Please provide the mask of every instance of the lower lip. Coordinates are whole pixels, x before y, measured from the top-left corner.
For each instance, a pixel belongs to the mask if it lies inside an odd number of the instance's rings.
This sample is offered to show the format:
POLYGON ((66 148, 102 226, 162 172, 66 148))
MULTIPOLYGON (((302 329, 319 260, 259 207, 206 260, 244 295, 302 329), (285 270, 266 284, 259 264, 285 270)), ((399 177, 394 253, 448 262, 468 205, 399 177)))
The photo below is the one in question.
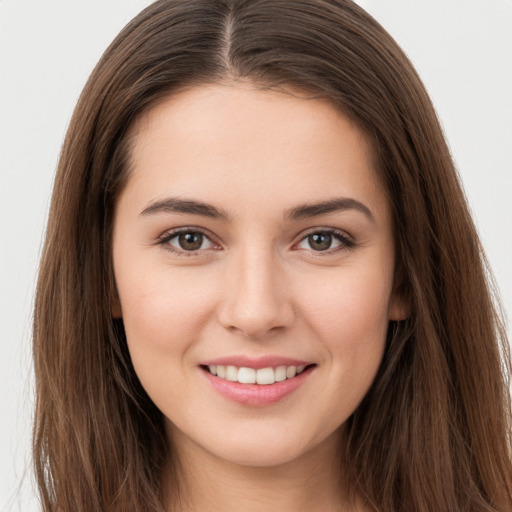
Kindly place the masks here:
POLYGON ((247 384, 225 380, 213 375, 205 369, 201 368, 201 370, 212 387, 218 392, 225 397, 236 402, 252 406, 263 406, 272 404, 278 402, 298 389, 306 380, 313 371, 314 366, 310 366, 301 373, 293 378, 267 385, 247 384))

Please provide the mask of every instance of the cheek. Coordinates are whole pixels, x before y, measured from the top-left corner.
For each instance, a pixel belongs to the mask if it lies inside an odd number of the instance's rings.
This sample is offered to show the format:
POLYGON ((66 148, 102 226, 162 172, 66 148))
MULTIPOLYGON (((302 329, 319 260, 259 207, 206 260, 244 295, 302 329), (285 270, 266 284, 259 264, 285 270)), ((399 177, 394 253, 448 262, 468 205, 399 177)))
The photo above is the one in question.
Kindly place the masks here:
POLYGON ((371 333, 374 329, 387 325, 389 317, 389 306, 392 287, 392 272, 377 268, 360 267, 344 268, 335 276, 327 275, 323 280, 308 291, 304 299, 311 316, 330 337, 336 337, 336 333, 350 332, 371 333))
POLYGON ((176 355, 186 352, 187 348, 197 339, 207 319, 211 306, 209 283, 198 269, 190 271, 177 271, 168 266, 156 264, 147 272, 140 272, 140 267, 136 269, 118 265, 119 271, 116 277, 128 345, 134 362, 153 359, 157 362, 162 355, 176 355))
POLYGON ((211 311, 211 293, 207 291, 204 276, 193 278, 192 273, 174 270, 168 266, 155 264, 148 271, 140 272, 141 267, 128 269, 119 265, 118 288, 128 347, 134 369, 142 385, 157 407, 162 411, 186 410, 192 402, 185 391, 194 388, 190 373, 183 370, 191 365, 194 348, 201 340, 204 333, 204 328, 211 311))
POLYGON ((359 270, 355 268, 348 269, 335 278, 327 279, 308 294, 304 310, 309 312, 305 315, 307 321, 322 343, 322 347, 327 353, 333 372, 339 376, 338 385, 345 395, 349 389, 356 393, 364 393, 371 384, 380 364, 384 352, 389 319, 389 304, 392 286, 392 273, 376 268, 373 272, 366 267, 359 270))

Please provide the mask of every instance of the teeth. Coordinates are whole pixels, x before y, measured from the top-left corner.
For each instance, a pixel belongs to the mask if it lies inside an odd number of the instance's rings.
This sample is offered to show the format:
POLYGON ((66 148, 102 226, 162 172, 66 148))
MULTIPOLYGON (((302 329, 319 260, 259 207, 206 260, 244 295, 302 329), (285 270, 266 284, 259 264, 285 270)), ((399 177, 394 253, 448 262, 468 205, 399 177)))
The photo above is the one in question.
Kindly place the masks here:
POLYGON ((238 381, 238 369, 234 366, 226 366, 226 379, 230 381, 238 381))
POLYGON ((251 384, 268 385, 283 381, 294 377, 304 371, 306 365, 294 366, 281 366, 274 368, 271 367, 256 369, 245 367, 238 367, 230 365, 209 365, 208 368, 211 374, 230 381, 246 384, 251 384))
POLYGON ((275 380, 276 382, 280 382, 286 380, 287 377, 286 366, 280 366, 275 369, 275 380))
POLYGON ((238 370, 238 381, 241 383, 251 384, 255 384, 256 382, 256 370, 249 368, 243 367, 238 370))
POLYGON ((287 378, 291 378, 295 376, 297 371, 297 367, 295 366, 291 366, 286 368, 286 374, 287 378))
POLYGON ((264 385, 274 384, 275 380, 275 372, 273 368, 261 368, 263 369, 258 369, 256 372, 256 380, 257 384, 264 385))

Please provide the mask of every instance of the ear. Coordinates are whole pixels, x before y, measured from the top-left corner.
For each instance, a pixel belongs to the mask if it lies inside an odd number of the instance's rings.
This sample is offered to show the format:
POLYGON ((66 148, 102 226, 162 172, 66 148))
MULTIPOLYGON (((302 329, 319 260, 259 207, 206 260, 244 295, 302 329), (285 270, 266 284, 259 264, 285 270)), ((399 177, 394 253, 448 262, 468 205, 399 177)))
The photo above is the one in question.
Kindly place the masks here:
POLYGON ((396 296, 391 299, 389 311, 389 320, 394 321, 399 321, 407 319, 410 315, 410 306, 402 297, 396 296))
POLYGON ((389 320, 394 321, 399 321, 407 319, 411 313, 411 308, 410 301, 407 297, 407 293, 405 291, 403 287, 400 283, 395 283, 390 300, 389 307, 389 320))
POLYGON ((114 286, 112 291, 110 304, 111 314, 114 319, 121 319, 123 315, 122 313, 122 309, 121 304, 117 290, 118 289, 114 286))

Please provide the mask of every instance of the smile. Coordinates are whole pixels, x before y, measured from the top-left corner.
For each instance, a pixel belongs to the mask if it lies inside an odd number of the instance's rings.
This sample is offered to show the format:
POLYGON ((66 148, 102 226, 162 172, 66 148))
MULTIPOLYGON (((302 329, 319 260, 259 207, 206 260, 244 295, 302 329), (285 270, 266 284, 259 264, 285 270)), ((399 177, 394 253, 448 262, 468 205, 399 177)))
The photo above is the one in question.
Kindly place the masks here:
POLYGON ((236 357, 210 362, 200 365, 201 373, 212 388, 226 399, 250 406, 267 406, 279 402, 296 391, 306 382, 317 367, 317 364, 303 361, 285 360, 281 358, 264 358, 257 360, 240 357, 236 357), (234 364, 238 360, 238 365, 234 364))
POLYGON ((302 373, 305 369, 307 365, 293 366, 285 366, 269 367, 256 369, 248 367, 239 367, 231 365, 208 365, 206 367, 210 373, 212 375, 228 381, 244 384, 271 385, 277 382, 282 382, 288 379, 291 379, 302 373))

